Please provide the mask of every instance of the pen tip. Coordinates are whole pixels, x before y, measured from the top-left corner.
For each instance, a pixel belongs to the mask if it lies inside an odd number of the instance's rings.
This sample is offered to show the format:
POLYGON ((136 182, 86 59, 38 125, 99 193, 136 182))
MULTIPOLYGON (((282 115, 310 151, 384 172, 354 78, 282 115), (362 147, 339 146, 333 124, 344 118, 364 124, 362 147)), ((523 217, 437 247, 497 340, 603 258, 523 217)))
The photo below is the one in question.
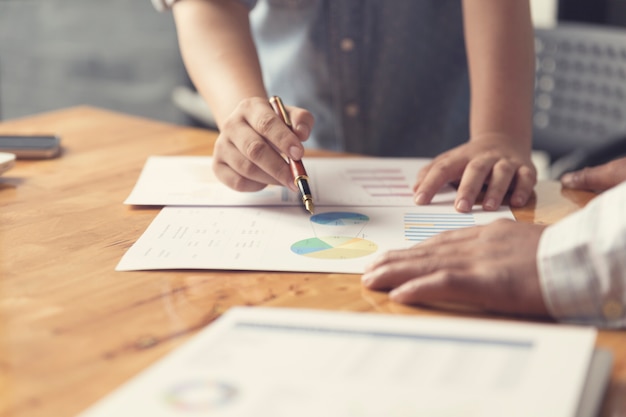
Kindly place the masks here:
POLYGON ((312 201, 310 200, 305 200, 305 202, 304 202, 306 210, 311 214, 314 214, 314 206, 312 201))

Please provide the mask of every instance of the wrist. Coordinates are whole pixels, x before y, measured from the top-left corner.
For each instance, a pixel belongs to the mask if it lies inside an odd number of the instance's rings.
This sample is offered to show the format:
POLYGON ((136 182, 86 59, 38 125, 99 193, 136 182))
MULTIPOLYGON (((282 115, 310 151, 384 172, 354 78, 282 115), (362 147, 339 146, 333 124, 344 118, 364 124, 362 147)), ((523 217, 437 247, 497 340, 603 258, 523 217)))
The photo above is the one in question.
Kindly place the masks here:
POLYGON ((469 142, 485 144, 491 144, 498 145, 505 144, 508 146, 512 146, 521 151, 530 152, 532 148, 532 134, 521 134, 513 132, 497 131, 483 131, 481 132, 472 132, 469 139, 469 142))

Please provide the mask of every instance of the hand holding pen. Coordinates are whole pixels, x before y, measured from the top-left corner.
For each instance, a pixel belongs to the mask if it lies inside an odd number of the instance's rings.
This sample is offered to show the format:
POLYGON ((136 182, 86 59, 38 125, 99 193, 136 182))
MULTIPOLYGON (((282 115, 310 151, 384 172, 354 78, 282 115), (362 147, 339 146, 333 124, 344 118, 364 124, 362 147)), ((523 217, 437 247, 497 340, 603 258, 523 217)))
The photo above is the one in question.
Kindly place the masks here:
MULTIPOLYGON (((299 189, 303 205, 308 212, 312 214, 314 213, 314 204, 308 181, 309 179, 303 164, 301 160, 295 161, 291 158, 287 158, 292 174, 294 182, 299 189)), ((270 99, 270 104, 276 113, 291 130, 293 127, 291 121, 281 99, 277 96, 272 96, 270 99)))
POLYGON ((225 116, 215 115, 219 128, 219 135, 213 149, 213 171, 218 179, 233 190, 245 192, 259 191, 269 184, 282 185, 296 192, 298 188, 294 181, 290 166, 286 161, 285 155, 296 161, 300 160, 305 151, 301 143, 308 139, 310 130, 314 124, 313 115, 305 109, 292 106, 286 107, 293 128, 288 127, 279 115, 273 110, 266 97, 251 97, 242 100, 225 116))

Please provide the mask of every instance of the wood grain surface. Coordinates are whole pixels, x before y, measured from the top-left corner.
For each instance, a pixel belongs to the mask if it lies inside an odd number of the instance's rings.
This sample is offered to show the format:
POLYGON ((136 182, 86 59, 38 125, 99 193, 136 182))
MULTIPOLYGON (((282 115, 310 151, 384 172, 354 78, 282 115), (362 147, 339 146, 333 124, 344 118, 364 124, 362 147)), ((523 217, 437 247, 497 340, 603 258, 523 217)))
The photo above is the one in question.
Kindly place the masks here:
MULTIPOLYGON (((0 123, 0 133, 58 133, 62 138, 64 150, 58 159, 17 162, 15 167, 0 177, 0 417, 73 417, 185 341, 233 305, 255 305, 420 315, 488 317, 499 320, 525 320, 517 318, 403 306, 389 302, 386 294, 363 289, 358 275, 340 274, 177 270, 171 271, 114 272, 114 268, 126 250, 138 239, 159 211, 159 207, 132 207, 122 204, 135 183, 148 155, 210 155, 217 134, 213 131, 177 126, 89 107, 78 107, 0 123)), ((541 182, 527 207, 513 211, 519 221, 550 224, 583 206, 594 194, 562 190, 557 182, 541 182)), ((609 392, 603 403, 603 417, 626 416, 626 332, 601 330, 596 345, 610 349, 616 357, 609 392)), ((332 154, 309 152, 306 157, 332 154)))

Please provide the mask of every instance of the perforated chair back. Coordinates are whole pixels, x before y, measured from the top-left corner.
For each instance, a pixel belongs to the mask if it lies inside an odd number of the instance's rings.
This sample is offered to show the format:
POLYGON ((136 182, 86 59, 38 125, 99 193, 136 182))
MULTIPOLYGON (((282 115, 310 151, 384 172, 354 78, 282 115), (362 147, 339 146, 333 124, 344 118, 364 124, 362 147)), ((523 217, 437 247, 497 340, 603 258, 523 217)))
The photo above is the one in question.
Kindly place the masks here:
POLYGON ((553 161, 574 152, 595 149, 609 144, 617 138, 626 137, 626 30, 611 27, 580 24, 563 24, 552 28, 539 28, 535 30, 536 68, 534 115, 534 148, 548 152, 553 161))

